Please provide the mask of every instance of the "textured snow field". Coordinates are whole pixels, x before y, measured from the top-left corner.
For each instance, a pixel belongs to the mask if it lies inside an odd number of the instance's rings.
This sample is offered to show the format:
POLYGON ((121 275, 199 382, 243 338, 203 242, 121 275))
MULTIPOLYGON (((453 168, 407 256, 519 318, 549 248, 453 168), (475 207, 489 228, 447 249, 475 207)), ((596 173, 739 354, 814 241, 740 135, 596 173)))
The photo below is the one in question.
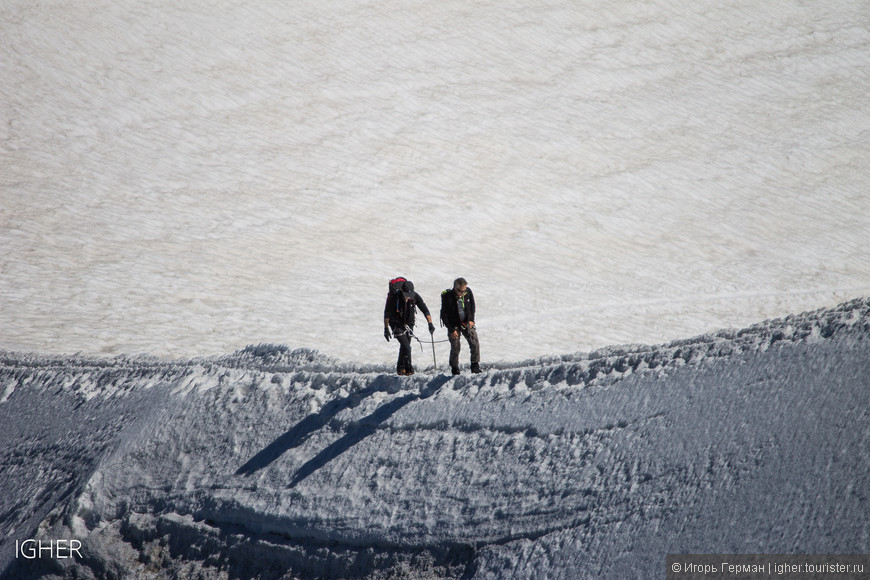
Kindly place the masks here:
POLYGON ((6 0, 0 4, 0 347, 13 350, 95 354, 148 353, 173 357, 226 353, 261 341, 315 349, 345 361, 384 363, 395 359, 395 345, 383 342, 380 319, 387 278, 400 274, 412 278, 431 307, 456 276, 465 275, 478 297, 480 330, 486 363, 576 351, 629 342, 656 343, 833 304, 870 292, 870 14, 865 1, 640 1, 358 2, 182 0, 86 2, 6 0))
POLYGON ((496 366, 482 375, 396 377, 383 367, 342 364, 311 351, 264 345, 226 356, 173 362, 147 357, 56 357, 0 352, 0 561, 0 572, 15 578, 398 578, 529 579, 664 578, 666 553, 870 553, 870 377, 870 300, 856 300, 841 307, 656 346, 633 345, 496 366), (82 557, 54 560, 13 558, 16 539, 79 539, 82 557))

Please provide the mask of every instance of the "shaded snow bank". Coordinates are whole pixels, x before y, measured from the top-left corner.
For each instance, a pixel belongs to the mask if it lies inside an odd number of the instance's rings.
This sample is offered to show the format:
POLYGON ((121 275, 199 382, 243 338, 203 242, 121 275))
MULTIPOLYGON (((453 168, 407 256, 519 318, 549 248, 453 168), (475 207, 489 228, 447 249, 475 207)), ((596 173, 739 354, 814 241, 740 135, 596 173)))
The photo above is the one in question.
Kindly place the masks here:
POLYGON ((509 578, 661 577, 667 552, 870 552, 870 406, 870 299, 658 346, 629 345, 580 354, 496 364, 482 375, 395 377, 386 366, 344 364, 309 350, 262 344, 224 357, 171 361, 147 357, 92 358, 0 353, 0 467, 0 562, 7 574, 118 577, 127 574, 173 577, 186 572, 228 577, 444 577, 509 578), (81 538, 83 558, 29 561, 14 558, 15 539, 81 538))

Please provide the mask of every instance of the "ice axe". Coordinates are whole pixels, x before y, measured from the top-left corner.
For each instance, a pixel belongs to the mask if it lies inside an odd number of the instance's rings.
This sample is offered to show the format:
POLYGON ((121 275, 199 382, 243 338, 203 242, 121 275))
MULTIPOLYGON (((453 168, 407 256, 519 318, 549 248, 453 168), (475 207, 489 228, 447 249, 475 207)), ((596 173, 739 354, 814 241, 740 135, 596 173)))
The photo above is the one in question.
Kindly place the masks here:
MULTIPOLYGON (((421 348, 421 353, 423 350, 422 346, 423 342, 414 334, 412 329, 406 324, 405 329, 402 334, 408 334, 411 338, 415 339, 419 343, 421 348)), ((432 345, 433 355, 433 362, 434 370, 438 371, 437 370, 437 362, 435 352, 435 348, 434 333, 430 333, 430 341, 427 341, 432 345)))
MULTIPOLYGON (((437 371, 437 364, 435 354, 435 343, 433 339, 431 342, 433 353, 433 368, 436 373, 437 371)), ((430 337, 432 336, 434 335, 430 335, 430 337)))

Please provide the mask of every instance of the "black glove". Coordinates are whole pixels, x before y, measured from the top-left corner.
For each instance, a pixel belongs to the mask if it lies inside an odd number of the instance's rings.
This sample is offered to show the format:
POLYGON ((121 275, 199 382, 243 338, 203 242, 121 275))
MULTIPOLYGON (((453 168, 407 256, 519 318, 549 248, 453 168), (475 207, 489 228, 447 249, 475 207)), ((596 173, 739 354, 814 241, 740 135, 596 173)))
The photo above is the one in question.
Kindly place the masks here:
POLYGON ((431 336, 435 331, 435 327, 434 324, 430 322, 428 326, 428 328, 431 336))
POLYGON ((389 327, 385 327, 384 330, 384 335, 385 339, 389 342, 391 338, 392 335, 391 334, 389 327))

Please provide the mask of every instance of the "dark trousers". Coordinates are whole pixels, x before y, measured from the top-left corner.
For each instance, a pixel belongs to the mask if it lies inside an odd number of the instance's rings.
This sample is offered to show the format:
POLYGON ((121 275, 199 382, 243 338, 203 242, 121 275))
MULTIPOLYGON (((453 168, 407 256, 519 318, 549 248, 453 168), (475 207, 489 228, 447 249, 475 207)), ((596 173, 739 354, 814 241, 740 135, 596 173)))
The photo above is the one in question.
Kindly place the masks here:
POLYGON ((393 328, 393 334, 400 345, 399 353, 397 363, 397 372, 407 372, 413 370, 412 363, 412 349, 411 342, 412 338, 410 332, 406 332, 404 328, 393 328))
POLYGON ((459 356, 461 349, 461 338, 464 336, 469 345, 471 353, 469 361, 473 364, 479 363, 480 359, 480 349, 478 337, 474 327, 460 328, 459 333, 454 340, 452 333, 448 333, 451 348, 450 353, 449 363, 452 369, 459 368, 459 356))

